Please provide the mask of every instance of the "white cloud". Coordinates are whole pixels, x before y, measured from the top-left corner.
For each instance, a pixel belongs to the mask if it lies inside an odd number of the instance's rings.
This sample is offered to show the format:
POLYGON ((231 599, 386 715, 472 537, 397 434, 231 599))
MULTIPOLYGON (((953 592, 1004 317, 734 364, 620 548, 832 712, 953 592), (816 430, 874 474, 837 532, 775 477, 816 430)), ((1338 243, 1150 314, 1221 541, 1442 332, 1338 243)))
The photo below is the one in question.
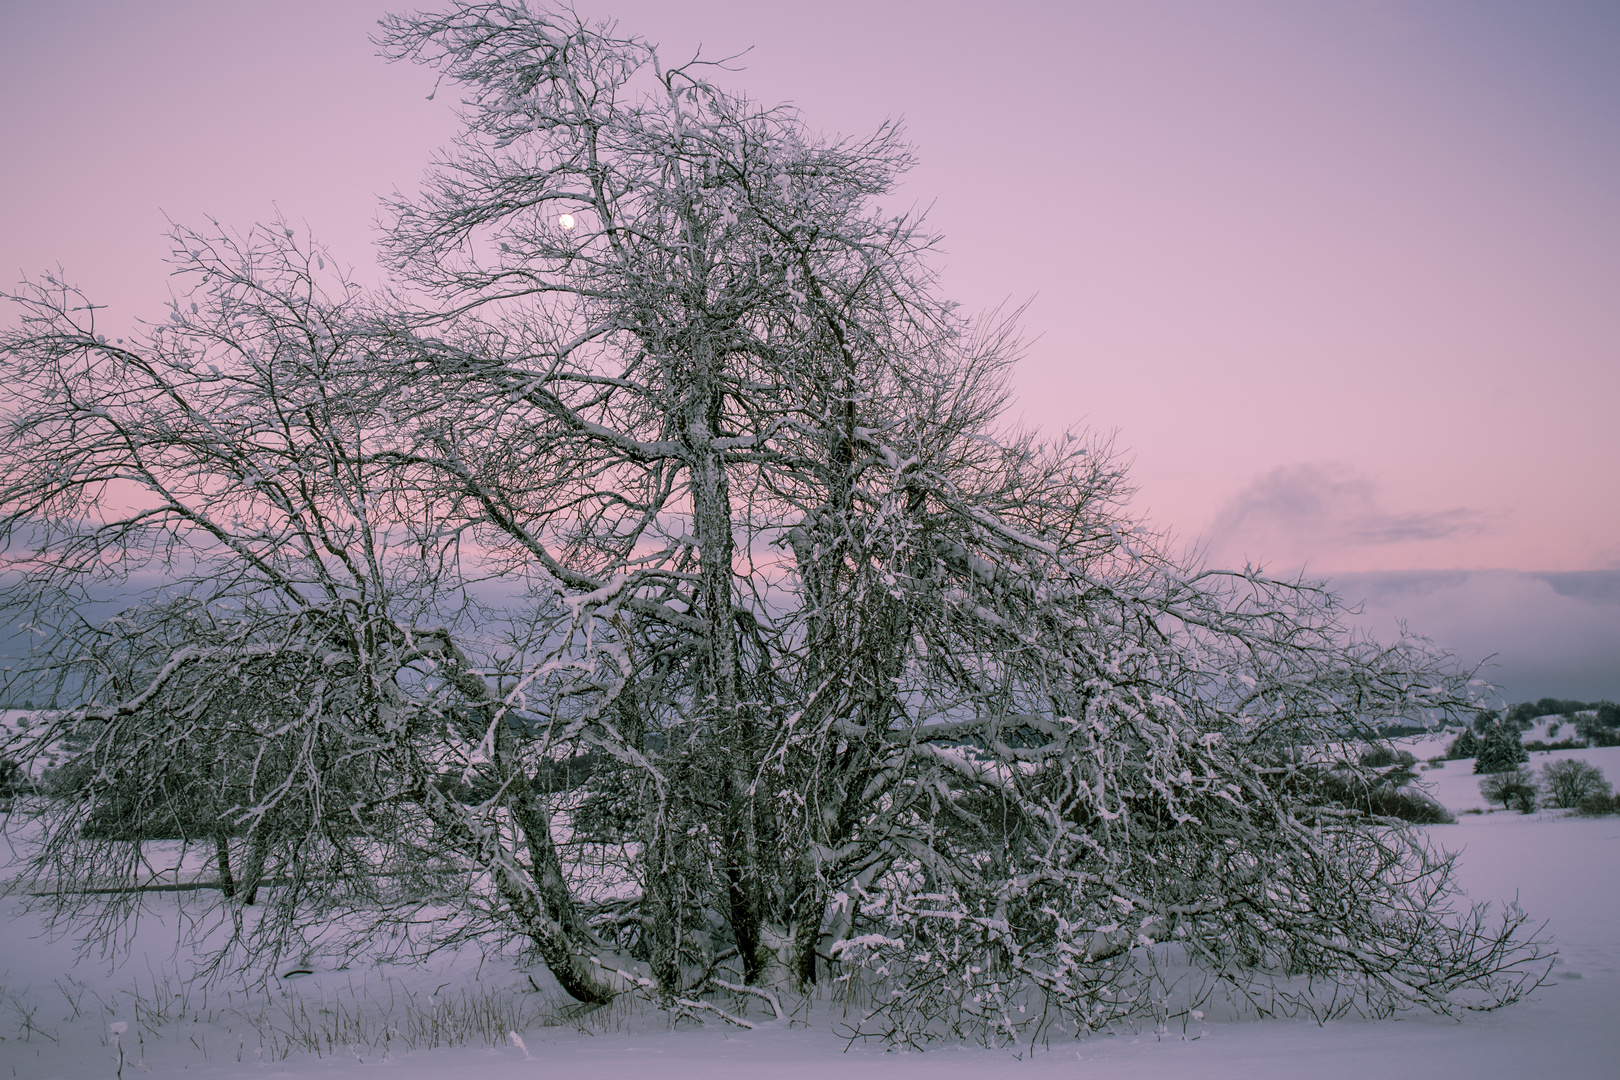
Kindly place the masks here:
POLYGON ((1288 464, 1261 476, 1226 502, 1205 535, 1212 561, 1227 564, 1258 562, 1279 570, 1344 561, 1360 549, 1417 544, 1477 535, 1491 530, 1489 515, 1464 507, 1428 511, 1392 512, 1383 506, 1375 482, 1346 465, 1332 462, 1288 464))

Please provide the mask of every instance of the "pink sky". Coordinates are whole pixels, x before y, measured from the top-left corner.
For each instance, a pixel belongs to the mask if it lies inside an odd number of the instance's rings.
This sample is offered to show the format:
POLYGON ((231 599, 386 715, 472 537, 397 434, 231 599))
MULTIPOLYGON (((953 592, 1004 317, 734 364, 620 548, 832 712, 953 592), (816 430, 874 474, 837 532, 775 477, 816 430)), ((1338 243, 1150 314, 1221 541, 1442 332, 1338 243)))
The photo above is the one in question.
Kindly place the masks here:
MULTIPOLYGON (((930 203, 945 240, 943 288, 971 310, 1034 297, 1026 322, 1033 344, 1017 378, 1018 416, 1051 429, 1074 423, 1117 430, 1150 517, 1227 562, 1248 556, 1325 572, 1457 568, 1620 570, 1620 9, 1609 3, 1007 3, 1002 6, 833 0, 812 5, 721 0, 588 0, 581 11, 611 15, 680 58, 701 42, 707 56, 753 49, 726 83, 765 101, 794 100, 815 128, 854 133, 902 116, 923 160, 895 201, 930 203)), ((375 60, 365 35, 387 5, 377 0, 10 3, 0 4, 0 270, 9 275, 62 265, 120 318, 155 313, 165 295, 163 219, 245 225, 282 211, 370 275, 375 194, 411 185, 456 124, 425 73, 375 60)))

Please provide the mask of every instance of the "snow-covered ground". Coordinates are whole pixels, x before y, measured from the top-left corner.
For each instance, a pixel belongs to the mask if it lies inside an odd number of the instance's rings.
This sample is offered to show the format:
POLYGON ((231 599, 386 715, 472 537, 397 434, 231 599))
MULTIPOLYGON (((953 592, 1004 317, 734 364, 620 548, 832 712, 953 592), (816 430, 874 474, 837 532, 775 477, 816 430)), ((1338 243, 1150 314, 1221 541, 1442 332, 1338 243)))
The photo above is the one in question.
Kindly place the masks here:
MULTIPOLYGON (((1472 900, 1517 900, 1546 926, 1561 952, 1551 982, 1526 1002, 1499 1012, 1453 1020, 1417 1014, 1383 1022, 1207 1021, 1161 1034, 1148 1030, 1053 1043, 1020 1061, 1009 1051, 943 1047, 924 1052, 887 1052, 877 1044, 848 1046, 837 1034, 838 1013, 822 1001, 804 1025, 762 1024, 758 1031, 683 1025, 672 1031, 657 1013, 619 1010, 572 1024, 512 961, 464 954, 419 965, 309 964, 315 971, 255 988, 237 983, 189 984, 173 938, 184 894, 156 893, 127 958, 115 966, 96 958, 76 959, 73 941, 45 939, 38 916, 18 914, 7 900, 0 935, 0 1077, 112 1078, 124 1049, 124 1076, 350 1077, 379 1074, 412 1080, 476 1073, 480 1078, 634 1076, 723 1080, 735 1077, 948 1078, 985 1077, 1229 1078, 1316 1077, 1352 1080, 1394 1074, 1433 1078, 1611 1078, 1620 1074, 1620 816, 1585 820, 1554 811, 1529 815, 1485 810, 1470 761, 1459 761, 1419 774, 1459 823, 1427 830, 1435 843, 1460 853, 1461 880, 1472 900), (516 1027, 522 1041, 490 1046, 476 1035, 516 1027), (475 1034, 472 1044, 441 1045, 456 1030, 475 1034), (289 1042, 321 1047, 284 1056, 289 1042), (110 1026, 128 1024, 115 1043, 110 1026)), ((1533 755, 1532 768, 1562 757, 1583 757, 1620 781, 1620 747, 1533 755)), ((1405 742, 1422 760, 1443 751, 1443 740, 1405 742)))

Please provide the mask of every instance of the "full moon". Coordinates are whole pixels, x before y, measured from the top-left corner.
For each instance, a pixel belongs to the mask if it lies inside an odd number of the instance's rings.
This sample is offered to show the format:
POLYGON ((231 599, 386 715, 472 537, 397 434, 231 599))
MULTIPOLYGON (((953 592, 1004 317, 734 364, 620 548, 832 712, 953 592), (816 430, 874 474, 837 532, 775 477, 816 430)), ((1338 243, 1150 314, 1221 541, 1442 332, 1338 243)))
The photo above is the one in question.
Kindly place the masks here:
POLYGON ((558 219, 558 225, 565 230, 571 230, 575 224, 575 220, 573 215, 564 213, 558 219))

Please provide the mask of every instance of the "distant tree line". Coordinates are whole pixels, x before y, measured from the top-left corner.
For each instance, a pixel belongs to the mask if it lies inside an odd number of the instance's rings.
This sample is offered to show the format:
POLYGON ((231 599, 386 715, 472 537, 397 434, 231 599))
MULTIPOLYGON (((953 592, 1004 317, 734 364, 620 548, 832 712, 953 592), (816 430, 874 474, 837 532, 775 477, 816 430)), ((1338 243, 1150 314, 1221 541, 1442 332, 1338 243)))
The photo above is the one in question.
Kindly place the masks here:
MULTIPOLYGON (((1583 720, 1594 726, 1610 729, 1620 728, 1620 706, 1606 700, 1588 703, 1576 700, 1545 697, 1533 702, 1523 702, 1510 706, 1506 712, 1506 721, 1516 724, 1523 730, 1533 726, 1537 719, 1544 716, 1558 715, 1573 723, 1580 724, 1583 720), (1595 713, 1595 717, 1580 717, 1580 713, 1595 713)), ((1488 714, 1494 719, 1495 714, 1488 714)))
POLYGON ((1523 755, 1534 750, 1566 749, 1620 745, 1620 706, 1605 700, 1591 703, 1545 697, 1536 701, 1514 704, 1501 711, 1484 709, 1477 712, 1469 729, 1465 729, 1450 745, 1445 756, 1453 760, 1478 758, 1488 741, 1500 748, 1511 744, 1516 750, 1497 749, 1489 767, 1476 767, 1476 772, 1491 773, 1503 771, 1526 759, 1523 755), (1522 744, 1521 733, 1534 726, 1536 720, 1546 716, 1560 716, 1572 724, 1575 735, 1558 742, 1534 741, 1527 745, 1522 744))

